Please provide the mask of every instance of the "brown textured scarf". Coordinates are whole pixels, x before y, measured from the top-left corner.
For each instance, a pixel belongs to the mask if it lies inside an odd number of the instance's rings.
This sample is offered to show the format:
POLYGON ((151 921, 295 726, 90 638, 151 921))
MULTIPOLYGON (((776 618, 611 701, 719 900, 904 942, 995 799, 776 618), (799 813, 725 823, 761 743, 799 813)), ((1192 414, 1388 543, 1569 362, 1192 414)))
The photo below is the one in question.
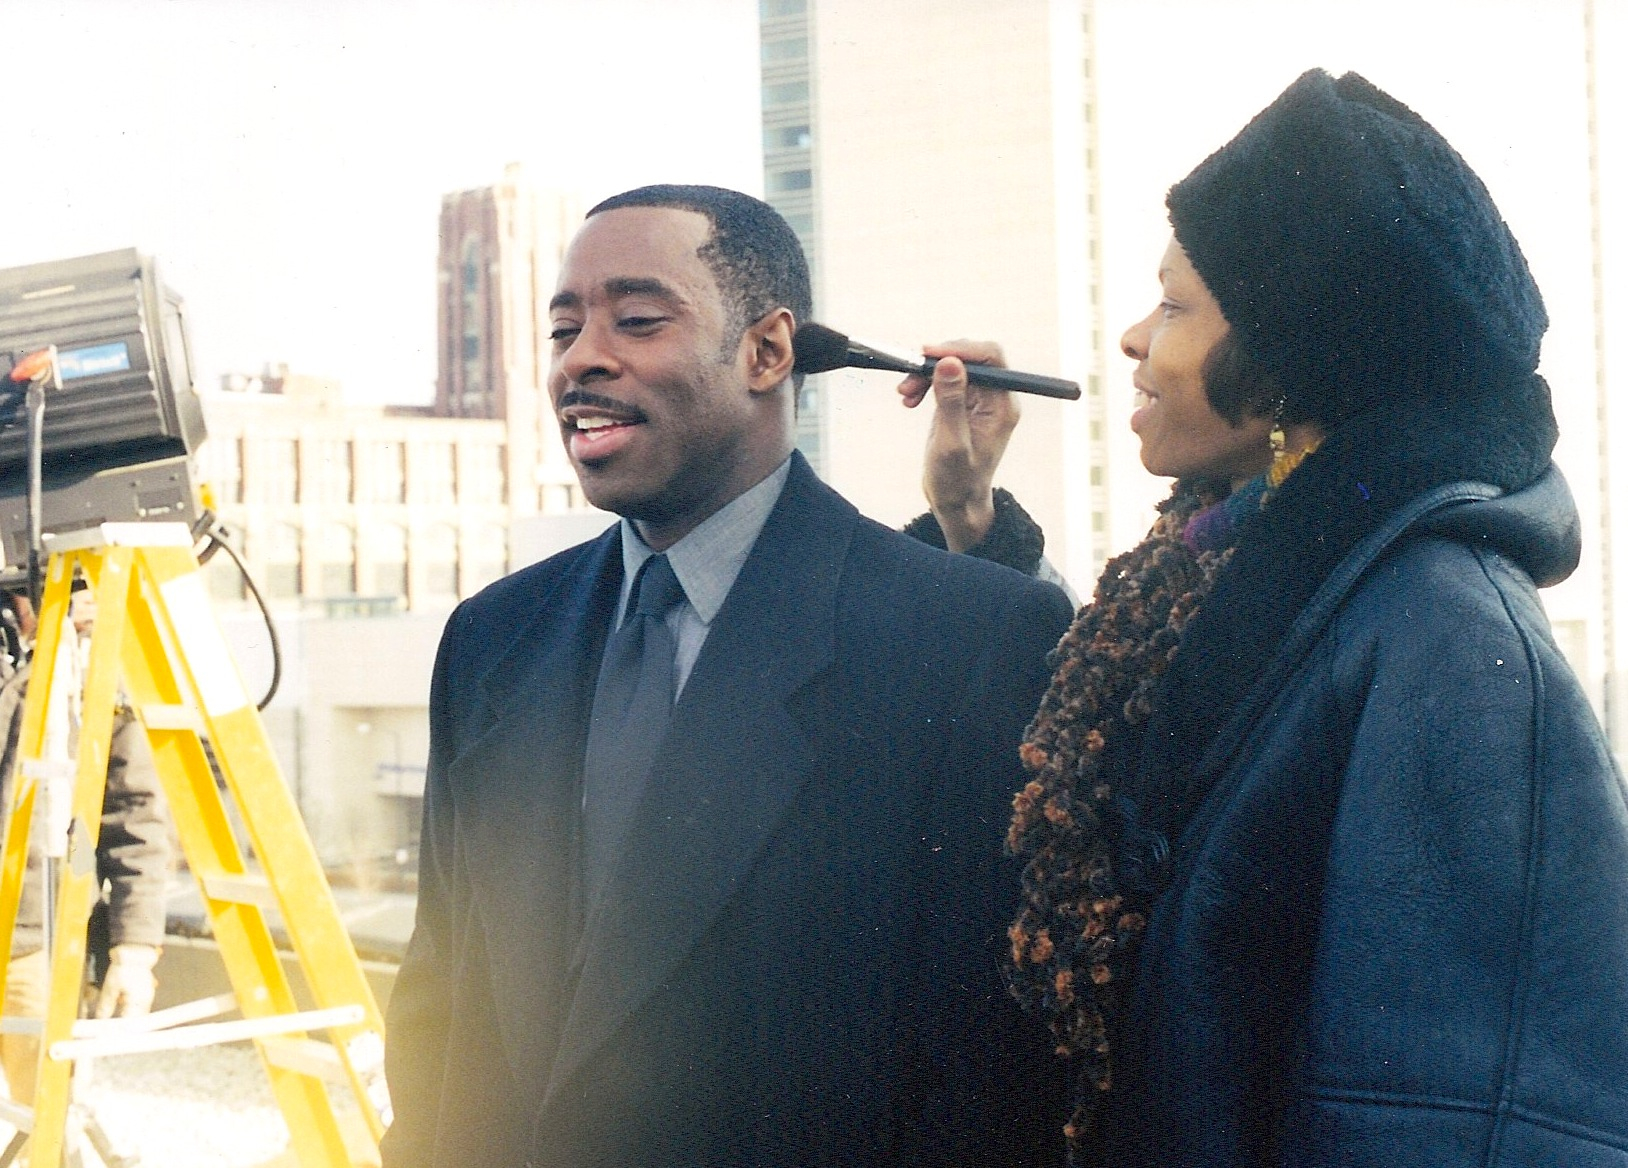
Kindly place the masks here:
POLYGON ((1082 609, 1052 656, 1053 680, 1026 735, 1021 758, 1033 777, 1017 795, 1007 843, 1013 853, 1027 858, 1019 916, 1010 929, 1009 984, 1026 1009, 1048 1020, 1060 1054, 1077 1064, 1076 1109, 1064 1131, 1079 1163, 1092 1162, 1096 1112, 1111 1084, 1110 1035, 1156 888, 1137 860, 1147 849, 1120 791, 1132 778, 1155 694, 1189 624, 1230 552, 1194 552, 1182 538, 1191 517, 1218 500, 1214 489, 1179 483, 1141 545, 1107 563, 1091 603, 1082 609))

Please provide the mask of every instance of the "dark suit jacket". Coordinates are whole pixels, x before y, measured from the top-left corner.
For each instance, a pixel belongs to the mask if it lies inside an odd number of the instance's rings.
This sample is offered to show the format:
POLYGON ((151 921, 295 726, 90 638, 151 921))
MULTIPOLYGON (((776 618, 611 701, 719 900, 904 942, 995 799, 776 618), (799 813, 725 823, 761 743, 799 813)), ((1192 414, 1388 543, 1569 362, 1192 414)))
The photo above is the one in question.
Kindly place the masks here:
POLYGON ((384 1145, 390 1167, 490 1165, 1021 1165, 1059 1162, 1066 1091, 1042 1027, 1021 1015, 1003 988, 997 964, 1018 875, 1001 847, 1011 794, 1023 782, 1015 748, 1047 680, 1045 657, 1070 618, 1060 591, 981 561, 947 555, 862 518, 796 458, 787 486, 715 622, 684 691, 604 905, 585 915, 578 893, 578 816, 585 723, 622 568, 616 531, 506 578, 458 608, 445 633, 431 690, 432 733, 417 927, 390 1002, 388 1067, 397 1117, 384 1145))

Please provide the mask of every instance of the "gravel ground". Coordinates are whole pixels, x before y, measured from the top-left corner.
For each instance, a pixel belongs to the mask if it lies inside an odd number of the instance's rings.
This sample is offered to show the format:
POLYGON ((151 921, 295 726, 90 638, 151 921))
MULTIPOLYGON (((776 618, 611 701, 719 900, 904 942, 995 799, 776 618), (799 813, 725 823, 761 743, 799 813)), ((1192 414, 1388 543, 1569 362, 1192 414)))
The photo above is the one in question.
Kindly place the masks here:
MULTIPOLYGON (((79 1095, 120 1153, 135 1156, 141 1168, 268 1168, 287 1164, 288 1134, 258 1058, 249 1044, 239 1043, 205 1048, 109 1057, 95 1061, 88 1082, 79 1095)), ((336 1110, 354 1115, 355 1104, 346 1096, 336 1100, 336 1110)), ((11 1131, 0 1123, 0 1148, 11 1131)))

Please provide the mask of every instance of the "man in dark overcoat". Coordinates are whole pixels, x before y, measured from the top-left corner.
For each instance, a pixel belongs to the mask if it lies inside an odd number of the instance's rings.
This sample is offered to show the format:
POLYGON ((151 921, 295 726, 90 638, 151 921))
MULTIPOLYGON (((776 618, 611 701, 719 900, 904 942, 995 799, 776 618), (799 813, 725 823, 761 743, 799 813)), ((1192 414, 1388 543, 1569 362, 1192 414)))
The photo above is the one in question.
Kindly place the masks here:
POLYGON ((552 306, 551 401, 588 500, 623 517, 606 535, 504 579, 459 607, 445 631, 434 676, 418 922, 389 1007, 388 1069, 396 1116, 383 1147, 387 1167, 1034 1165, 1060 1162, 1063 1087, 1042 1030, 1022 1017, 1003 986, 998 962, 1018 877, 1000 844, 1021 774, 1014 748, 1047 680, 1045 659, 1071 615, 1060 591, 984 561, 938 551, 862 517, 794 453, 793 331, 811 312, 807 267, 793 232, 765 203, 713 187, 650 187, 595 207, 568 250, 552 306))

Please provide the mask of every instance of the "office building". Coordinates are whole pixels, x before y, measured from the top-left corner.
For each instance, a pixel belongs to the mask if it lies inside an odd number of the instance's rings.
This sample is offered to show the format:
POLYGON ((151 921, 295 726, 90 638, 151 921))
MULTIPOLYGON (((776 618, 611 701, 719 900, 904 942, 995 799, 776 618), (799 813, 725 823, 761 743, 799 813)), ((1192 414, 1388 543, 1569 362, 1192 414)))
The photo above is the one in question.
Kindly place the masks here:
POLYGON ((561 194, 534 189, 519 166, 512 163, 496 185, 444 195, 441 205, 437 273, 437 383, 433 412, 440 417, 499 420, 507 425, 506 468, 517 513, 564 511, 578 505, 578 490, 546 404, 545 380, 549 356, 547 304, 555 285, 562 253, 583 213, 578 202, 561 194))
MULTIPOLYGON (((1077 379, 1088 392, 1078 403, 1031 398, 1000 477, 1043 523, 1051 557, 1076 581, 1090 581, 1109 551, 1098 216, 1093 167, 1095 112, 1092 17, 1081 4, 1030 0, 975 0, 950 6, 917 0, 865 5, 818 0, 760 0, 760 44, 765 196, 797 230, 809 255, 819 318, 847 334, 904 348, 957 336, 1000 338, 1012 367, 1077 379)), ((902 411, 887 374, 843 372, 810 379, 799 415, 799 444, 826 478, 870 515, 897 524, 923 509, 919 464, 930 410, 902 411)))

